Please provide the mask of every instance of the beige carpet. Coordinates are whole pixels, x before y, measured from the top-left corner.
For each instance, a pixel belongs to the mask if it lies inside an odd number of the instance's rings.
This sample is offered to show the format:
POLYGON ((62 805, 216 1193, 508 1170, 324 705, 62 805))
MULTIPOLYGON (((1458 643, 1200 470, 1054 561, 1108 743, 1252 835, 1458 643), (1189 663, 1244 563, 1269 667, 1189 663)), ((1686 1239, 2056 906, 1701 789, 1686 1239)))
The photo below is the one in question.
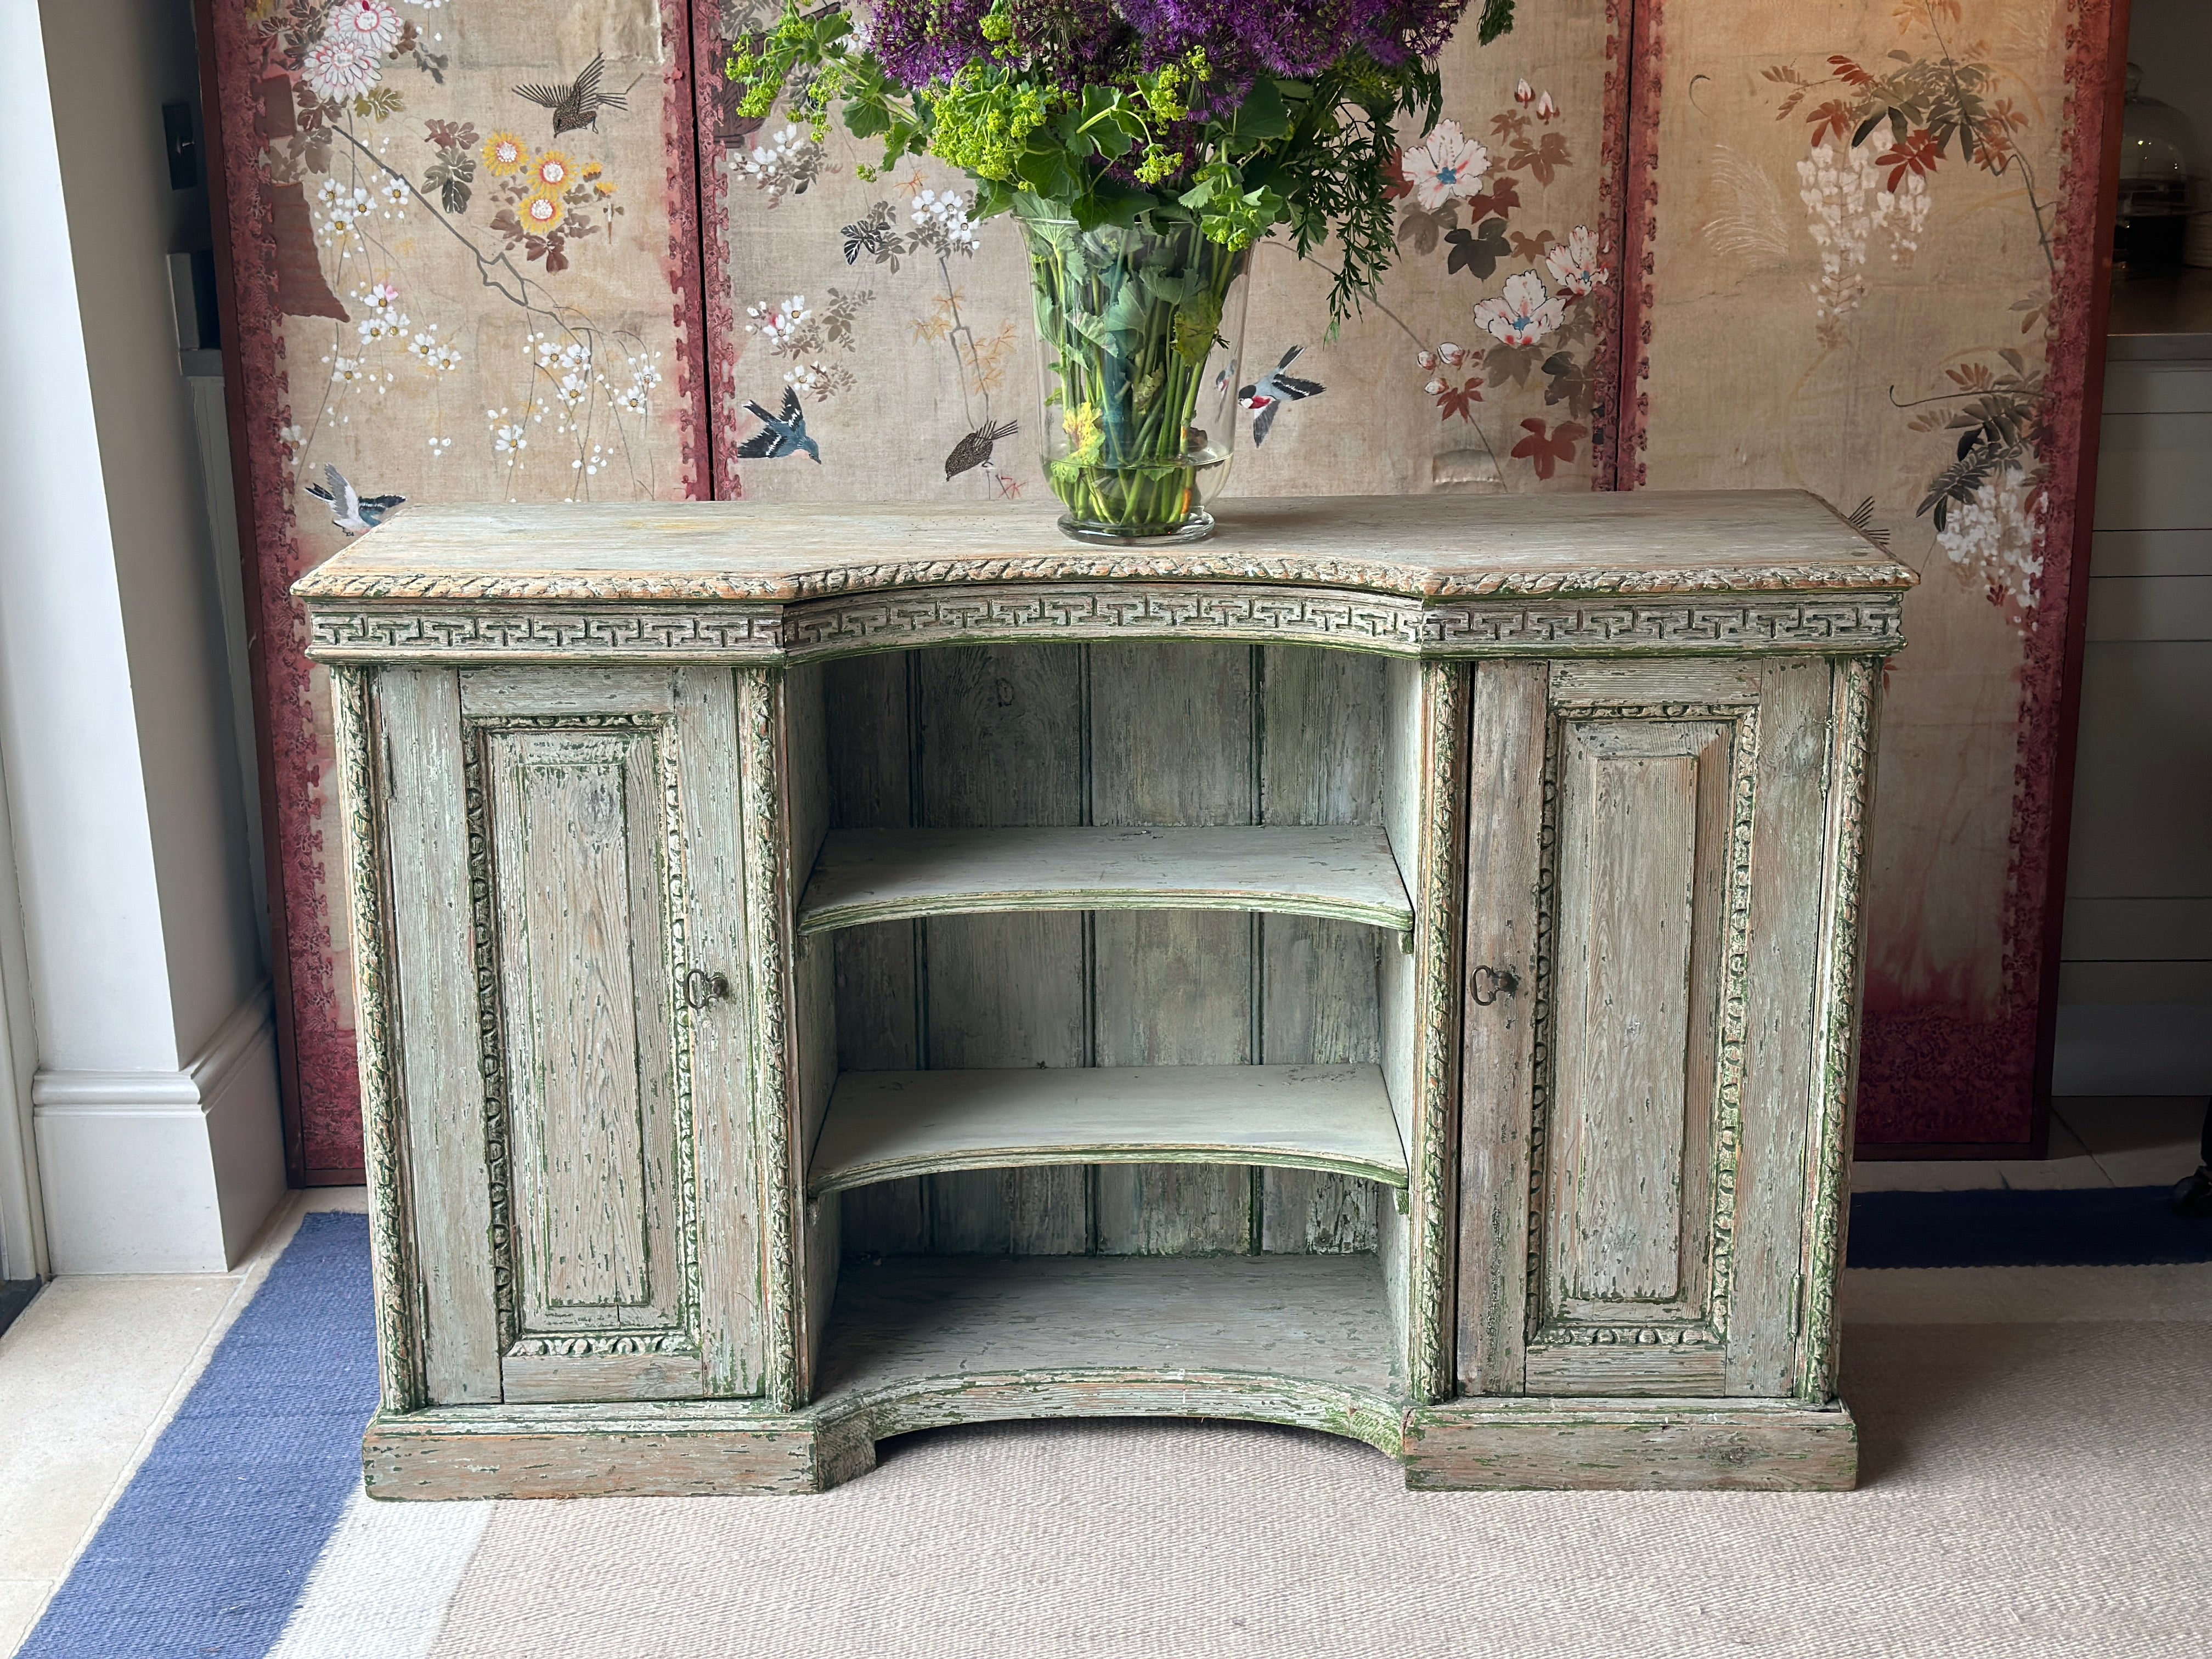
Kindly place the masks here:
POLYGON ((1005 1425, 938 1432, 888 1443, 877 1473, 823 1497, 498 1504, 433 1650, 439 1659, 734 1659, 744 1656, 1253 1656, 1256 1659, 1656 1658, 1659 1656, 2195 1656, 2212 1651, 2212 1325, 2141 1322, 1861 1326, 1847 1334, 1846 1392, 1863 1423, 1864 1486, 1849 1495, 1407 1493, 1391 1462, 1358 1444, 1268 1427, 1167 1423, 1005 1425))

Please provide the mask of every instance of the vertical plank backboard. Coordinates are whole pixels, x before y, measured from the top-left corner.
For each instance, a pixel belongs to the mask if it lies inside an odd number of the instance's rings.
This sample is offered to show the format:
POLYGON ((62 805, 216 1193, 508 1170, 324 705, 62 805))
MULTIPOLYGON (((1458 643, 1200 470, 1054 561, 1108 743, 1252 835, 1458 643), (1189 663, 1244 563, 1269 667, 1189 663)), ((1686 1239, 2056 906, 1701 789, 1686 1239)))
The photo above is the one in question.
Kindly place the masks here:
POLYGON ((1521 1394, 1528 1295, 1528 1188, 1534 1100, 1534 1019, 1548 670, 1545 664, 1498 659, 1474 668, 1470 723, 1468 854, 1467 1002, 1463 1005, 1457 1285, 1457 1381, 1463 1395, 1521 1394), (1511 974, 1515 988, 1504 992, 1494 980, 1473 983, 1479 967, 1511 974))
MULTIPOLYGON (((1091 647, 1090 665, 1091 821, 1103 824, 1222 825, 1255 821, 1254 647, 1168 642, 1091 647)), ((1253 918, 1236 912, 1100 912, 1095 916, 1095 1063, 1105 1066, 1242 1064, 1253 1060, 1253 918)), ((1252 1230, 1252 1176, 1245 1165, 1115 1164, 1096 1170, 1097 1248, 1103 1254, 1236 1254, 1249 1249, 1252 1230)))
POLYGON ((392 901, 392 979, 404 1017, 398 1022, 398 1073, 404 1107, 416 1269, 422 1280, 423 1387, 429 1404, 496 1402, 501 1396, 483 1079, 479 1065, 478 988, 474 956, 460 708, 457 678, 449 670, 391 669, 376 680, 377 711, 388 750, 385 831, 392 901))
MULTIPOLYGON (((1073 824, 1085 822, 1084 648, 1073 645, 946 647, 917 653, 918 820, 926 828, 1073 824)), ((1075 913, 964 916, 930 921, 920 928, 924 1012, 921 1045, 924 1065, 933 1068, 1083 1065, 1090 1061, 1084 920, 1075 913)), ((931 1249, 940 1253, 1062 1254, 1086 1250, 1091 1234, 1085 1176, 1080 1168, 1039 1168, 927 1176, 931 1249)))
POLYGON ((1814 1054, 1824 899, 1822 869, 1828 833, 1827 797, 1833 666, 1825 659, 1771 664, 1765 667, 1754 820, 1734 1274, 1727 1358, 1728 1392, 1759 1395, 1787 1394, 1792 1386, 1799 1335, 1798 1283, 1808 1165, 1807 1120, 1817 1109, 1814 1054))
MULTIPOLYGON (((885 653, 830 661, 823 667, 831 828, 908 828, 913 819, 911 682, 917 665, 909 653, 885 653)), ((921 1066, 917 1017, 916 942, 919 924, 903 921, 838 931, 829 942, 833 951, 839 1065, 847 1070, 913 1070, 921 1066)), ((927 1248, 922 1178, 907 1177, 847 1192, 842 1206, 844 1249, 860 1256, 920 1253, 927 1248)))
MULTIPOLYGON (((1262 647, 1258 726, 1261 821, 1271 824, 1376 823, 1380 817, 1383 659, 1372 654, 1308 647, 1262 647)), ((1397 939, 1372 927, 1327 919, 1272 915, 1261 917, 1261 1052, 1254 1060, 1261 1064, 1375 1064, 1380 1054, 1376 977, 1377 947, 1396 950, 1397 939)), ((1269 1168, 1262 1170, 1261 1247, 1279 1253, 1343 1253, 1376 1249, 1378 1187, 1371 1182, 1331 1172, 1269 1168)))

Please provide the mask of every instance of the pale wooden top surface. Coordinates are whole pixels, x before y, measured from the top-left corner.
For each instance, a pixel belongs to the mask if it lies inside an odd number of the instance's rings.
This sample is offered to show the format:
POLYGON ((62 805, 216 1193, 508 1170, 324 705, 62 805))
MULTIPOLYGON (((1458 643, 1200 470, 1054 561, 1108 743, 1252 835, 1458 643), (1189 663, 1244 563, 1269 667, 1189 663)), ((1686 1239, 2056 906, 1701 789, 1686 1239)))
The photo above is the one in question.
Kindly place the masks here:
POLYGON ((1917 580, 1815 497, 1802 491, 1637 492, 1534 495, 1248 498, 1219 502, 1217 534, 1187 546, 1121 550, 1078 544, 1056 530, 1057 503, 980 510, 969 504, 873 506, 736 502, 432 506, 407 507, 301 580, 293 591, 309 602, 368 599, 435 600, 493 598, 652 601, 794 600, 842 592, 963 582, 1180 580, 1287 582, 1362 589, 1415 597, 1902 588, 1917 580))

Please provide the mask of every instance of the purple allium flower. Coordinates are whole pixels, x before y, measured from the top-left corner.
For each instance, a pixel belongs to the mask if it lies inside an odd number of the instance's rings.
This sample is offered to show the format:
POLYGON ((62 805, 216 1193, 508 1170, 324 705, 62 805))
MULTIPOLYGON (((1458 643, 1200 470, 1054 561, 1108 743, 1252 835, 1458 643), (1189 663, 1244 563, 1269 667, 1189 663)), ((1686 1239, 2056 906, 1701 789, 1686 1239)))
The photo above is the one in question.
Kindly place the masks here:
MULTIPOLYGON (((1344 55, 1362 51, 1379 64, 1394 68, 1439 50, 1467 8, 1466 0, 1015 0, 1008 12, 1014 32, 1007 44, 1036 77, 1072 89, 1119 81, 1132 68, 1156 69, 1202 47, 1211 72, 1194 115, 1221 117, 1239 106, 1261 73, 1303 78, 1316 76, 1344 55)), ((875 52, 890 74, 909 88, 945 80, 967 62, 988 59, 992 48, 980 31, 990 0, 873 0, 870 31, 875 52)))
POLYGON ((875 0, 867 27, 875 55, 890 75, 909 88, 946 81, 968 62, 988 58, 990 46, 981 33, 980 23, 990 9, 990 0, 875 0))

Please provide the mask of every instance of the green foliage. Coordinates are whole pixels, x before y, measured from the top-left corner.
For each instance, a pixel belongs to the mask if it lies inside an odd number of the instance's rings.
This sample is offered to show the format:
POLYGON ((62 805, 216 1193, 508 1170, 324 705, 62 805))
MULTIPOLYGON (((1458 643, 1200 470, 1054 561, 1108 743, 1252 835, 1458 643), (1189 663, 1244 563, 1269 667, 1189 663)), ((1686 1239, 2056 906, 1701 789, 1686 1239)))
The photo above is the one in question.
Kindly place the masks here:
MULTIPOLYGON (((1033 81, 1008 44, 963 64, 948 82, 904 88, 853 40, 852 22, 842 9, 805 12, 792 0, 775 26, 736 45, 724 70, 743 89, 739 113, 764 119, 781 100, 823 140, 833 112, 854 137, 881 143, 884 172, 909 155, 927 154, 967 173, 976 185, 975 218, 1013 211, 1032 220, 1069 220, 1083 230, 1142 223, 1156 231, 1194 221, 1207 240, 1239 252, 1284 226, 1301 258, 1334 240, 1337 270, 1330 297, 1332 331, 1374 290, 1394 258, 1395 213, 1387 191, 1401 125, 1425 136, 1441 113, 1441 86, 1435 65, 1418 60, 1391 68, 1352 50, 1312 82, 1263 76, 1227 118, 1193 123, 1189 108, 1211 73, 1202 48, 1152 70, 1131 64, 1109 82, 1072 92, 1048 81, 1033 81)), ((1510 27, 1514 0, 1484 0, 1478 32, 1486 43, 1510 27)), ((1001 0, 981 31, 988 42, 1010 42, 1014 25, 1001 0)))

